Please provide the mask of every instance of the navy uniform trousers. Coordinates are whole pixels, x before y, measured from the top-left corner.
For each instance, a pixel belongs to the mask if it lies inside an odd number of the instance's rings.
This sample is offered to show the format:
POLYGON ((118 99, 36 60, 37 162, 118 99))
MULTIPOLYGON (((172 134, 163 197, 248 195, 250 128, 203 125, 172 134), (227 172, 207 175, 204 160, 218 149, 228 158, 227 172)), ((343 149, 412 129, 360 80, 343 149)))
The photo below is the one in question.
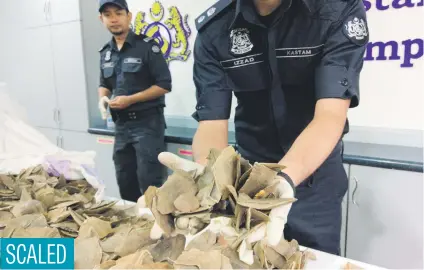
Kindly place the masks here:
POLYGON ((164 182, 166 175, 166 168, 158 160, 158 154, 166 150, 164 138, 165 127, 166 127, 163 111, 159 108, 156 113, 150 113, 144 117, 139 117, 135 120, 130 120, 124 121, 118 118, 115 123, 115 141, 113 155, 117 180, 121 197, 122 199, 135 202, 146 191, 149 186, 153 186, 160 187, 164 182))
POLYGON ((300 245, 337 255, 340 255, 340 240, 342 217, 342 200, 348 189, 348 178, 343 166, 342 157, 342 143, 339 143, 332 153, 318 170, 296 188, 296 195, 297 201, 292 205, 284 231, 284 235, 287 240, 296 239, 300 245))

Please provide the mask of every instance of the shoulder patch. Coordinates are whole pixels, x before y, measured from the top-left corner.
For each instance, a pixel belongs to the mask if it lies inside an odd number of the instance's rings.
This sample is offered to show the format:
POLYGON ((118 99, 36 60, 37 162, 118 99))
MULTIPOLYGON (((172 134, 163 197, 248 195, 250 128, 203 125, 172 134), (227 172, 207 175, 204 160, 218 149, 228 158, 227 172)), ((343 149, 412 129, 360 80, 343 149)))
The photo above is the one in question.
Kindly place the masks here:
POLYGON ((198 31, 200 30, 218 14, 227 8, 230 4, 234 2, 234 0, 220 0, 212 6, 197 17, 195 21, 196 27, 198 31))
POLYGON ((349 16, 345 21, 343 24, 343 32, 346 37, 352 42, 357 45, 363 45, 368 42, 369 38, 369 33, 366 21, 366 19, 361 17, 362 16, 349 16))
POLYGON ((104 50, 109 44, 110 43, 107 43, 103 45, 98 51, 100 52, 104 50))

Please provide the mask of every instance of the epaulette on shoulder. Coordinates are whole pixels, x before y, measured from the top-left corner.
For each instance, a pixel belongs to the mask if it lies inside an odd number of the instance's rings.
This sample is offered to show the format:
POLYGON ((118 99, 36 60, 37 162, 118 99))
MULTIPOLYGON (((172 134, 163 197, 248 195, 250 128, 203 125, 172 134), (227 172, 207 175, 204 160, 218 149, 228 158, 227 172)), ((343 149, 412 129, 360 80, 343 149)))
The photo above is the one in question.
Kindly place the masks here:
POLYGON ((352 5, 362 5, 362 0, 317 0, 314 4, 310 6, 312 13, 321 19, 333 21, 337 21, 341 19, 341 15, 342 17, 345 12, 350 12, 349 9, 352 5))
POLYGON ((142 41, 149 42, 154 40, 154 38, 146 36, 142 39, 144 40, 142 41))
POLYGON ((133 32, 136 40, 143 40, 143 42, 146 37, 147 39, 147 36, 146 35, 141 33, 137 34, 138 33, 133 32))
POLYGON ((109 43, 104 44, 98 51, 101 52, 107 47, 108 47, 109 43))
POLYGON ((136 36, 138 40, 143 40, 143 41, 148 43, 154 40, 155 39, 144 34, 141 34, 141 33, 137 35, 136 36))
POLYGON ((197 17, 195 21, 197 31, 199 31, 206 25, 218 14, 223 11, 228 7, 235 1, 233 0, 220 0, 217 2, 212 6, 197 17))

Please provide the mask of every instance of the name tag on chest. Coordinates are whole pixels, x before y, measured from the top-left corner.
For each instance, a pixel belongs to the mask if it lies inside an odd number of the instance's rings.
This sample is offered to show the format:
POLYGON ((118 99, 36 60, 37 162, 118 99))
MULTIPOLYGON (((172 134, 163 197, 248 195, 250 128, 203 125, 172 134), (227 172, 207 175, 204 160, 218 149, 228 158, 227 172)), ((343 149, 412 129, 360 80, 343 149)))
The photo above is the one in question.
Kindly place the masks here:
POLYGON ((249 55, 244 57, 243 57, 220 61, 221 64, 224 69, 229 69, 241 67, 245 66, 258 64, 264 62, 264 57, 262 53, 258 54, 249 55))
POLYGON ((113 62, 107 62, 103 64, 103 68, 111 68, 115 66, 115 63, 113 62))
POLYGON ((141 64, 142 62, 141 58, 125 58, 124 61, 124 63, 135 64, 141 64))
POLYGON ((276 51, 277 58, 294 58, 307 57, 311 57, 316 55, 320 53, 324 44, 319 45, 307 47, 287 48, 277 48, 276 51))

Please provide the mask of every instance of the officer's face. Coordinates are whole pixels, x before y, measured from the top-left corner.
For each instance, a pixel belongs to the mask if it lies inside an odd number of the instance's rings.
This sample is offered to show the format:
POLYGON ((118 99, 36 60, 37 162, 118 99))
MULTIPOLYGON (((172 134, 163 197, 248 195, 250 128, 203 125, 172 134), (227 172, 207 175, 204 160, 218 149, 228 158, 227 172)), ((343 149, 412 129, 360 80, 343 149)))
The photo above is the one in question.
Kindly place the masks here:
POLYGON ((108 29, 113 35, 120 35, 128 32, 130 28, 130 24, 132 16, 131 12, 127 12, 127 11, 123 9, 119 9, 118 7, 111 5, 109 5, 104 8, 100 16, 101 20, 108 29))

